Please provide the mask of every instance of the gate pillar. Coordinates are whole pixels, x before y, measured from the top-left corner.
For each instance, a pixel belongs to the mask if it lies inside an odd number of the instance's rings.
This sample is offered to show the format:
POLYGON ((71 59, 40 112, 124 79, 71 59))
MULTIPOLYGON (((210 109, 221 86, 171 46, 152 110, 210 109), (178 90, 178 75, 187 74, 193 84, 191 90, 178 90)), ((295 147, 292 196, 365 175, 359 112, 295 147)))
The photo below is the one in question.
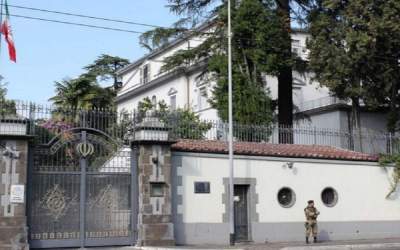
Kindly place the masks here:
POLYGON ((137 244, 140 246, 166 246, 175 245, 174 232, 174 227, 172 219, 171 188, 171 151, 170 146, 173 142, 169 141, 168 131, 163 124, 156 118, 147 117, 139 126, 135 128, 133 142, 133 147, 137 154, 138 209, 138 237, 137 244))
POLYGON ((28 169, 28 138, 23 136, 19 137, 6 137, 0 135, 0 220, 0 249, 29 249, 27 238, 26 196, 26 189, 28 169))

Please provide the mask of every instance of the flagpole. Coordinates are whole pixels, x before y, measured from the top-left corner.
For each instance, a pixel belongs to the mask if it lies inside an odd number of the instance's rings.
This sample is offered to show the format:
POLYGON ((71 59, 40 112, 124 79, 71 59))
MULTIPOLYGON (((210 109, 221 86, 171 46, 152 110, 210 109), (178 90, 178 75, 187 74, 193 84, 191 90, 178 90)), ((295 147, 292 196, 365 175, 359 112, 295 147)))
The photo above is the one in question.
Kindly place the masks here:
MULTIPOLYGON (((1 27, 3 20, 3 8, 4 0, 1 0, 0 3, 0 29, 1 31, 1 27)), ((2 34, 0 31, 0 55, 1 57, 2 38, 2 34)))
POLYGON ((232 59, 231 42, 232 38, 231 23, 231 0, 228 0, 228 60, 228 112, 229 134, 228 142, 229 160, 229 219, 229 233, 230 245, 234 245, 235 241, 235 237, 234 214, 234 167, 233 162, 234 164, 233 153, 233 105, 232 98, 233 100, 232 93, 232 59))

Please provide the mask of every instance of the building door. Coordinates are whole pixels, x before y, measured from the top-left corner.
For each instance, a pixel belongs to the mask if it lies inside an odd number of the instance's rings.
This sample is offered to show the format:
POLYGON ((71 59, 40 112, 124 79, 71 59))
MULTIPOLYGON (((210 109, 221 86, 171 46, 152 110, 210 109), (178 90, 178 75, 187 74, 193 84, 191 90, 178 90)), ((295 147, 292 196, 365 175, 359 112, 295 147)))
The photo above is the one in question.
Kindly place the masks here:
POLYGON ((235 198, 234 207, 234 214, 235 236, 235 240, 239 242, 242 241, 248 241, 249 239, 249 233, 248 210, 248 194, 249 186, 247 185, 235 185, 234 188, 234 194, 235 198))

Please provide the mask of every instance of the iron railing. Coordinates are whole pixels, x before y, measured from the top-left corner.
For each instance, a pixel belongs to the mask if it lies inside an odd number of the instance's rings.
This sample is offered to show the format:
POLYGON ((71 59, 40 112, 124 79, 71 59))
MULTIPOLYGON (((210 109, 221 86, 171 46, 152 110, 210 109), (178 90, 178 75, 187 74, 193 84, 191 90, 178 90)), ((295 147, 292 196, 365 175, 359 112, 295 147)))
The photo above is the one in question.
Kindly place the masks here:
MULTIPOLYGON (((227 140, 228 130, 228 124, 220 121, 200 120, 194 122, 186 117, 171 113, 167 114, 156 112, 151 115, 158 119, 148 120, 144 119, 146 115, 139 112, 116 112, 115 110, 99 109, 84 110, 70 107, 66 108, 60 108, 50 105, 40 105, 32 103, 14 101, 5 105, 0 102, 0 136, 11 135, 29 135, 34 137, 36 143, 43 144, 48 143, 62 132, 74 128, 92 128, 105 133, 122 142, 127 142, 134 137, 140 136, 139 129, 145 129, 148 136, 154 137, 162 132, 168 131, 168 138, 174 140, 182 139, 227 140), (153 126, 155 121, 161 120, 162 126, 157 121, 158 126, 153 126)), ((312 145, 324 145, 373 154, 391 154, 400 152, 400 136, 382 131, 365 130, 355 131, 345 131, 338 129, 294 125, 293 127, 239 124, 234 124, 234 140, 239 141, 269 143, 288 143, 312 145)))

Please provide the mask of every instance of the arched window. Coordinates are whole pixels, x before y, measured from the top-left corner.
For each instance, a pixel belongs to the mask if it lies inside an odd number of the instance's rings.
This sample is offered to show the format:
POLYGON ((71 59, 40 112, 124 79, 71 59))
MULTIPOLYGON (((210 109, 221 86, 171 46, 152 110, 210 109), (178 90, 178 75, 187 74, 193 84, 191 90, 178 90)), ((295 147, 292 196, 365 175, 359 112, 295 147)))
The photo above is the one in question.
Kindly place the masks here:
POLYGON ((207 86, 203 86, 198 89, 198 102, 197 109, 200 111, 204 109, 208 108, 208 93, 207 86))
POLYGON ((157 99, 155 95, 153 95, 151 100, 153 107, 153 109, 157 109, 157 99))
POLYGON ((169 104, 170 108, 172 111, 176 110, 177 107, 176 106, 177 104, 176 103, 177 97, 176 99, 177 90, 173 88, 172 88, 168 91, 169 99, 170 97, 170 102, 169 104))

